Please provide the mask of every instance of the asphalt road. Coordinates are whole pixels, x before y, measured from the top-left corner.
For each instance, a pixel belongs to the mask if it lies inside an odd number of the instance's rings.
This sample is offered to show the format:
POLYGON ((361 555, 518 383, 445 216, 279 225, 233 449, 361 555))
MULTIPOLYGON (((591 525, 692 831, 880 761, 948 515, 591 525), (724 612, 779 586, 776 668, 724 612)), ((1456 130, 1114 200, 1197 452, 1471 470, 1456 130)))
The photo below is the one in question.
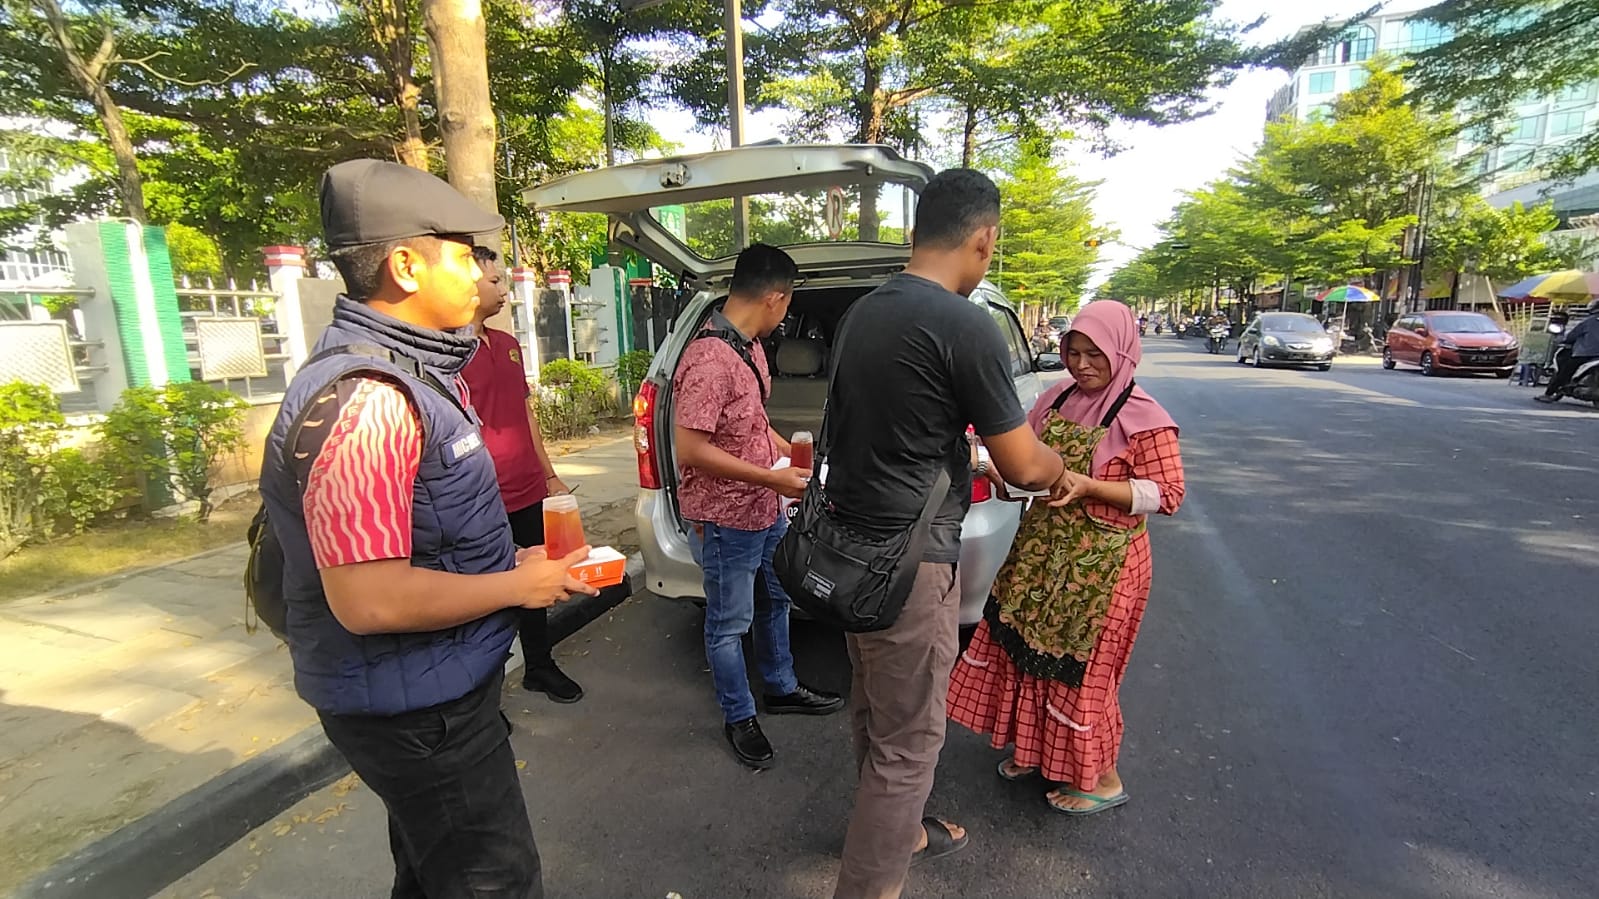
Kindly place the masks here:
MULTIPOLYGON (((1141 380, 1182 425, 1189 498, 1175 519, 1154 521, 1155 589, 1122 696, 1128 723, 1121 768, 1134 801, 1101 817, 1067 820, 1044 807, 1042 783, 1001 783, 985 741, 953 726, 930 809, 963 822, 974 836, 967 854, 913 872, 909 897, 1444 897, 1518 899, 1599 895, 1599 412, 1532 404, 1529 392, 1492 379, 1435 379, 1342 362, 1330 373, 1248 369, 1169 337, 1150 339, 1141 380)), ((507 696, 551 897, 828 897, 853 781, 844 719, 768 719, 779 765, 762 775, 743 771, 726 754, 701 652, 698 610, 644 595, 562 644, 567 666, 590 694, 577 706, 557 706, 514 690, 507 696)), ((339 796, 324 790, 162 895, 291 897, 387 895, 390 870, 380 805, 360 788, 339 796)), ((800 623, 794 636, 802 680, 839 690, 848 680, 840 636, 800 623)))

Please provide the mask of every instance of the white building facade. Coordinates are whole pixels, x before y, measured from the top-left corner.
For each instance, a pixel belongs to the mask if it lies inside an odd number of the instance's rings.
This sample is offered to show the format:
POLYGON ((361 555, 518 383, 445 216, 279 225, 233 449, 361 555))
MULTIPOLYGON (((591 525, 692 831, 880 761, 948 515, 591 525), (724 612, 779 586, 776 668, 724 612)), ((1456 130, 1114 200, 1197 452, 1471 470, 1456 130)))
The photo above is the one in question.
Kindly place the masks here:
MULTIPOLYGON (((1267 103, 1267 122, 1288 118, 1302 121, 1328 114, 1339 95, 1362 86, 1368 78, 1367 65, 1376 56, 1396 57, 1435 46, 1450 38, 1447 30, 1437 24, 1411 18, 1412 14, 1376 15, 1351 24, 1335 41, 1319 49, 1267 103)), ((1488 195, 1540 180, 1539 168, 1552 149, 1599 127, 1599 81, 1570 87, 1551 97, 1525 97, 1498 127, 1500 145, 1490 147, 1481 163, 1481 172, 1489 177, 1482 190, 1488 195)), ((1477 143, 1492 144, 1494 135, 1479 135, 1476 141, 1462 140, 1459 150, 1463 154, 1474 149, 1477 143)))
MULTIPOLYGON (((0 248, 0 288, 16 288, 26 286, 65 286, 71 284, 71 268, 66 254, 58 249, 53 234, 45 247, 35 246, 45 231, 42 220, 35 228, 25 230, 9 239, 12 249, 0 248)), ((0 188, 0 208, 10 208, 37 201, 63 186, 46 182, 30 186, 11 189, 0 188)), ((12 172, 13 160, 4 149, 0 149, 0 172, 12 172)))

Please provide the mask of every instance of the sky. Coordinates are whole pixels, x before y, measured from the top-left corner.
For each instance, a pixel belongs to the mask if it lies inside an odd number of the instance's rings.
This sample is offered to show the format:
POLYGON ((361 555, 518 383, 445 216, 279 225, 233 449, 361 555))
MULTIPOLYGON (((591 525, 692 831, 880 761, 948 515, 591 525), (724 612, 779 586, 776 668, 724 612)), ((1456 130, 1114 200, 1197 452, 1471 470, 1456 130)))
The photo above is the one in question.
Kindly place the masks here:
MULTIPOLYGON (((1241 72, 1232 84, 1214 93, 1215 113, 1189 123, 1164 127, 1124 126, 1112 129, 1112 136, 1127 149, 1109 159, 1080 148, 1068 148, 1065 155, 1079 178, 1103 181, 1094 206, 1097 220, 1121 232, 1118 240, 1101 247, 1101 260, 1089 285, 1101 283, 1115 268, 1158 239, 1157 225, 1181 198, 1182 191, 1194 189, 1219 176, 1257 145, 1263 136, 1265 107, 1272 94, 1289 80, 1287 73, 1271 70, 1241 72)), ((1237 22, 1249 22, 1266 15, 1267 21, 1250 36, 1255 42, 1266 43, 1288 35, 1323 18, 1357 14, 1373 4, 1374 0, 1329 0, 1313 3, 1297 0, 1223 0, 1219 15, 1237 22)), ((713 135, 691 132, 692 123, 686 113, 662 114, 653 122, 662 133, 676 135, 686 153, 712 149, 713 135)), ((769 112, 746 117, 746 142, 780 137, 781 114, 769 112)), ((1385 11, 1411 11, 1429 5, 1415 0, 1388 2, 1385 11)))

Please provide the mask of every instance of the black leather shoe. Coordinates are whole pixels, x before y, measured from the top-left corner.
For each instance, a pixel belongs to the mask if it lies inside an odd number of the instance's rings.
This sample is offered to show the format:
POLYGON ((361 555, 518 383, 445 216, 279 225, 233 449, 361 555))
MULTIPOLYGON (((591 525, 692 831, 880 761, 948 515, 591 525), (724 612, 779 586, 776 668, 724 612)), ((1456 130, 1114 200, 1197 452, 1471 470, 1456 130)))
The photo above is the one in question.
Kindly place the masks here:
POLYGON ((1534 396, 1534 400, 1540 403, 1551 404, 1559 402, 1559 397, 1546 394, 1534 396))
POLYGON ((759 770, 769 766, 773 758, 773 750, 770 743, 764 735, 756 718, 752 717, 746 720, 724 725, 724 733, 735 755, 740 762, 748 767, 759 770))
POLYGON ((795 691, 784 696, 765 696, 766 711, 770 714, 789 714, 826 715, 834 713, 844 708, 845 700, 839 695, 817 691, 800 684, 795 691))
POLYGON ((568 704, 578 702, 584 695, 582 688, 552 663, 535 667, 530 667, 525 670, 523 681, 524 689, 533 692, 542 692, 550 699, 558 703, 568 704))

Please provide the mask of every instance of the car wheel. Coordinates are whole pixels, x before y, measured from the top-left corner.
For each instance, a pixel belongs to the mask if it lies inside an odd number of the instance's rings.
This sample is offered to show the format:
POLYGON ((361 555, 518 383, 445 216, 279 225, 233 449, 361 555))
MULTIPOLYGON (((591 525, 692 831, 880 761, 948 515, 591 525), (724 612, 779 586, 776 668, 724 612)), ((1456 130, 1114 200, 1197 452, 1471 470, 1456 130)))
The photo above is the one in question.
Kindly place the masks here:
POLYGON ((1394 370, 1396 367, 1396 362, 1394 358, 1390 347, 1384 347, 1382 358, 1382 367, 1386 370, 1394 370))
POLYGON ((1258 369, 1264 367, 1263 355, 1261 349, 1257 345, 1252 357, 1254 366, 1258 369))
POLYGON ((1332 367, 1331 363, 1324 363, 1316 366, 1319 371, 1324 372, 1330 371, 1332 367))
POLYGON ((1421 371, 1424 376, 1431 377, 1437 374, 1434 365, 1434 359, 1431 351, 1423 353, 1420 360, 1421 371))

